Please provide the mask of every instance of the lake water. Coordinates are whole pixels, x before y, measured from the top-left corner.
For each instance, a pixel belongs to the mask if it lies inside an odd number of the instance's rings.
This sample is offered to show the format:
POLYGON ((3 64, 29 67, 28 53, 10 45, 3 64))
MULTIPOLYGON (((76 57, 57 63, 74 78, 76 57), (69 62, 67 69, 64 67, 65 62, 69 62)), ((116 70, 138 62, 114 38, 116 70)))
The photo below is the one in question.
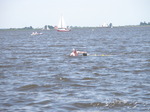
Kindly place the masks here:
POLYGON ((121 27, 119 28, 92 28, 74 29, 70 32, 58 32, 53 30, 47 31, 38 30, 44 34, 32 36, 30 35, 34 30, 1 30, 0 33, 0 111, 3 112, 78 112, 150 112, 150 27, 121 27), (73 48, 82 51, 88 51, 89 56, 70 57, 69 55, 73 48))

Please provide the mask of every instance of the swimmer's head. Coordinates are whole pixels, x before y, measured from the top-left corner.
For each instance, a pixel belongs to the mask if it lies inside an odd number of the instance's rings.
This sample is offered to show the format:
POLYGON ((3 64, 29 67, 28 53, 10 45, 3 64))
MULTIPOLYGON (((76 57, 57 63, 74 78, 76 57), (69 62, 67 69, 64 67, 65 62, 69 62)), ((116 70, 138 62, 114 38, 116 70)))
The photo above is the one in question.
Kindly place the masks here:
POLYGON ((76 52, 76 49, 73 48, 73 52, 76 52))
POLYGON ((77 50, 73 48, 73 51, 75 51, 77 50))

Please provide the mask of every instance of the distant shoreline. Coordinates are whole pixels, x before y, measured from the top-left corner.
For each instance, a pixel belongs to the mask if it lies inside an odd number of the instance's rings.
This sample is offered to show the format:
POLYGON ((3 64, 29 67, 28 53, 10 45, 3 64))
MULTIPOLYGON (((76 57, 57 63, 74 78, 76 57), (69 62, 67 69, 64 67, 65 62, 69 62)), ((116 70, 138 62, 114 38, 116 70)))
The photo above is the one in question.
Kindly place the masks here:
MULTIPOLYGON (((31 28, 33 29, 25 28, 0 28, 0 30, 46 30, 42 28, 31 28)), ((123 27, 121 28, 130 27, 150 27, 150 25, 127 25, 125 26, 113 26, 113 28, 120 28, 123 27)), ((111 28, 109 27, 95 27, 97 26, 93 27, 79 27, 81 26, 77 27, 78 26, 74 27, 71 27, 71 29, 80 29, 84 28, 82 29, 87 28, 111 28)), ((54 29, 49 29, 52 30, 56 30, 54 29)))

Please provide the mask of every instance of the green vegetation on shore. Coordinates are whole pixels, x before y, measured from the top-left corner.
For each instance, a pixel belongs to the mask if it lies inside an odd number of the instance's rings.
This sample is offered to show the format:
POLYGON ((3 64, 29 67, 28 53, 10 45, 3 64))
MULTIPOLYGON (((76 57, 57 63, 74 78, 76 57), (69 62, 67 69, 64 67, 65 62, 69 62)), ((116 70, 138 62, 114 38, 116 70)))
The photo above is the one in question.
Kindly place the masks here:
MULTIPOLYGON (((46 25, 42 28, 33 28, 32 26, 20 28, 12 28, 0 29, 1 30, 54 30, 56 26, 48 25, 46 25)), ((140 22, 140 24, 138 25, 132 25, 118 26, 112 26, 115 27, 150 27, 150 22, 146 23, 148 22, 140 22)), ((77 26, 67 26, 70 27, 72 29, 86 28, 104 28, 102 27, 97 27, 99 26, 92 27, 88 26, 90 27, 86 26, 85 27, 77 26)))

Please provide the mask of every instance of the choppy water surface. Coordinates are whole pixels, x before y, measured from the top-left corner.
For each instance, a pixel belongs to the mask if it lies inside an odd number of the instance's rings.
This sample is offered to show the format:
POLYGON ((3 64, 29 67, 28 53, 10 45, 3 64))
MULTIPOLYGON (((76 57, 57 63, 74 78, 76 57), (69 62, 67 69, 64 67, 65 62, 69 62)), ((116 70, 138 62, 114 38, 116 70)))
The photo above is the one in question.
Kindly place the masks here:
POLYGON ((150 112, 150 27, 135 27, 131 28, 127 28, 116 28, 108 29, 110 28, 80 29, 74 29, 70 32, 45 31, 37 31, 44 33, 41 35, 31 36, 32 31, 16 30, 18 31, 10 31, 6 30, 0 31, 0 112, 68 112, 72 111, 77 112, 150 112), (83 51, 87 51, 91 56, 86 56, 70 57, 69 55, 73 48, 83 51), (95 56, 96 54, 100 56, 95 56))

